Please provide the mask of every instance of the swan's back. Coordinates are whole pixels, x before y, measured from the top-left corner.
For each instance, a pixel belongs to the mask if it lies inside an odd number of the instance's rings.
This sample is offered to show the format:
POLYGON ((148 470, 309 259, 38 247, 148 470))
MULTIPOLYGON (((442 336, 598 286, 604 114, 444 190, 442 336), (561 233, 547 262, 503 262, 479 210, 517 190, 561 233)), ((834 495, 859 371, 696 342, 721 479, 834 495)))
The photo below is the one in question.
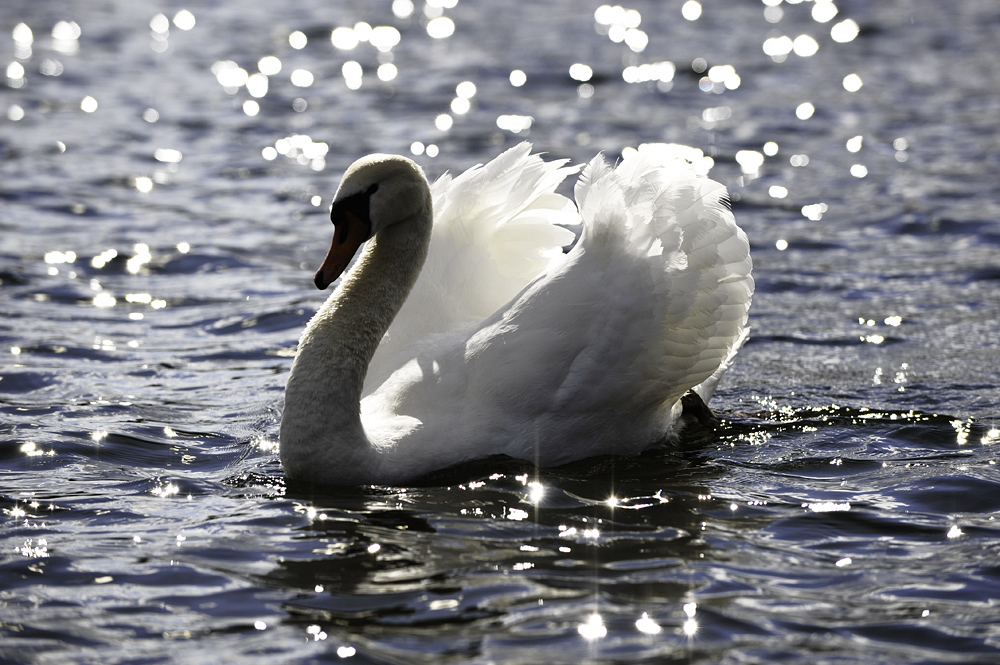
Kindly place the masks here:
MULTIPOLYGON (((393 460, 409 470, 433 460, 457 461, 499 452, 548 466, 606 453, 634 454, 673 434, 682 394, 695 387, 706 398, 743 339, 753 285, 747 238, 734 221, 723 186, 697 174, 694 165, 665 146, 644 146, 628 153, 615 169, 598 156, 586 167, 574 191, 583 231, 571 251, 547 259, 540 274, 485 319, 478 319, 455 333, 438 332, 408 347, 407 361, 362 403, 362 412, 385 424, 393 460), (396 444, 395 431, 406 431, 396 444)), ((490 219, 487 230, 467 228, 477 222, 458 206, 441 217, 469 234, 495 232, 496 221, 490 219)), ((522 200, 550 197, 538 177, 533 181, 543 193, 523 187, 522 200)), ((557 183, 562 174, 541 170, 557 183)), ((488 212, 491 206, 476 204, 469 207, 488 212)), ((429 268, 447 274, 448 264, 429 268)), ((439 237, 435 231, 429 264, 439 237)))

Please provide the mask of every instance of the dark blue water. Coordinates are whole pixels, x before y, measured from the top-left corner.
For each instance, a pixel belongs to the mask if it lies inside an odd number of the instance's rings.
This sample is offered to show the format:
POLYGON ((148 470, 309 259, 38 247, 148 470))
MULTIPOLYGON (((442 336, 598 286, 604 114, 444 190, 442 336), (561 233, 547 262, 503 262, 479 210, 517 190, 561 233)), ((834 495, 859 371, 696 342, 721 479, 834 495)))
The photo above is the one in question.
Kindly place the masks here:
POLYGON ((617 11, 579 2, 435 3, 378 2, 86 3, 7 0, 0 10, 0 341, 0 661, 32 663, 519 663, 642 662, 989 663, 1000 657, 1000 471, 1000 178, 999 8, 992 0, 853 2, 635 2, 617 11), (323 298, 309 279, 328 243, 327 203, 346 164, 374 150, 411 154, 433 175, 461 171, 526 138, 548 154, 580 161, 652 140, 699 147, 716 160, 711 175, 728 186, 753 247, 757 293, 751 313, 752 337, 712 403, 727 418, 718 430, 636 459, 601 458, 554 470, 495 459, 437 474, 412 487, 368 487, 317 494, 286 484, 275 454, 282 390, 300 329, 323 298))

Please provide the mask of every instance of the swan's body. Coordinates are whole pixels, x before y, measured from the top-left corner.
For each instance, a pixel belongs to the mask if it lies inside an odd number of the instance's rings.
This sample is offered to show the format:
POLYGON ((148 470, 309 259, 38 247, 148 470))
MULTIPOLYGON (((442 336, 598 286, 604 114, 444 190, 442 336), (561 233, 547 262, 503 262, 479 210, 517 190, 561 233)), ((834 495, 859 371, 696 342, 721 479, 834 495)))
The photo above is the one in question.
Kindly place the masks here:
POLYGON ((743 340, 753 284, 747 240, 725 203, 724 187, 695 173, 690 161, 664 155, 667 146, 645 146, 629 153, 615 170, 598 157, 586 167, 575 190, 578 207, 553 191, 571 170, 561 162, 545 163, 524 144, 454 179, 442 178, 430 189, 419 167, 406 158, 374 154, 357 162, 345 174, 330 213, 337 227, 332 251, 315 279, 322 289, 345 269, 356 247, 368 240, 359 260, 305 328, 288 382, 280 435, 280 457, 288 477, 324 484, 398 483, 465 460, 504 454, 546 466, 606 453, 633 455, 675 434, 682 394, 693 388, 706 402, 743 340), (574 234, 553 223, 583 223, 579 242, 565 255, 560 248, 572 242, 574 234))

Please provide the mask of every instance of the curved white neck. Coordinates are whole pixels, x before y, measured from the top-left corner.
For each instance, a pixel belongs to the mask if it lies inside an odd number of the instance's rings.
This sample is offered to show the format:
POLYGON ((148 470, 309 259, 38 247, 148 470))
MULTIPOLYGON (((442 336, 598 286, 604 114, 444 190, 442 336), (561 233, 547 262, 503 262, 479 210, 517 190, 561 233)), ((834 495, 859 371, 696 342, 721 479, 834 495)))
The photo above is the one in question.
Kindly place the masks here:
POLYGON ((282 464, 298 478, 329 477, 331 470, 340 464, 348 476, 358 466, 369 468, 378 452, 367 438, 360 416, 360 398, 368 365, 386 331, 405 301, 423 266, 431 235, 432 216, 428 193, 428 203, 414 215, 382 229, 367 243, 356 264, 311 320, 303 333, 286 388, 280 438, 282 464))

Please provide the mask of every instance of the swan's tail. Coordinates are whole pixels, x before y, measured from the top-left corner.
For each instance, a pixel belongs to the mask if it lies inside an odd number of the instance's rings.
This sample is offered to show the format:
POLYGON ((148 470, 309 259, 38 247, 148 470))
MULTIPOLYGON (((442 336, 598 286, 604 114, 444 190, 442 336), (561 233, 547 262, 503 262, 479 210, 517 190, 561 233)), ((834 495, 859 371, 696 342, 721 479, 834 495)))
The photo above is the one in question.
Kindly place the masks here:
POLYGON ((747 314, 754 288, 747 236, 735 223, 724 186, 705 177, 701 152, 688 147, 654 144, 627 151, 615 169, 598 156, 586 167, 575 190, 584 228, 580 243, 594 247, 617 247, 649 268, 650 312, 659 329, 659 341, 648 348, 643 361, 650 364, 658 379, 648 385, 649 397, 671 405, 687 390, 696 387, 706 403, 746 337, 747 314))
POLYGON ((707 404, 710 401, 720 380, 734 362, 737 354, 749 337, 750 331, 750 327, 744 327, 739 337, 730 349, 726 357, 720 364, 717 370, 707 379, 691 389, 707 404))

